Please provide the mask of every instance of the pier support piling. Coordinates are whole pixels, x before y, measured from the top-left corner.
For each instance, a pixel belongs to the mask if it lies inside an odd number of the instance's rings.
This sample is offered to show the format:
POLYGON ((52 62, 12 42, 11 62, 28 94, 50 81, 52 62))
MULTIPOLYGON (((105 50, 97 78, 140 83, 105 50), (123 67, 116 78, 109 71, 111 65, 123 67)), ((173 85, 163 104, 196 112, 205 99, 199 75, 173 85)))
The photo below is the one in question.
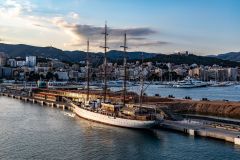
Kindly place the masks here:
POLYGON ((194 136, 195 136, 195 130, 193 129, 189 129, 189 135, 194 136))

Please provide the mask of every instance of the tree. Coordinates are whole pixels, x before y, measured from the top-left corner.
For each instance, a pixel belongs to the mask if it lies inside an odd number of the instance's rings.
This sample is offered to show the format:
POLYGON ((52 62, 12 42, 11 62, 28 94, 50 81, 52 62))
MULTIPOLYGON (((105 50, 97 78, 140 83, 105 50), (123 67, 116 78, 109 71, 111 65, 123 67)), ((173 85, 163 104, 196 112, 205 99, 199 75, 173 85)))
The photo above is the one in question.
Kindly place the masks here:
POLYGON ((54 77, 57 82, 59 79, 59 78, 58 74, 54 74, 54 77))
POLYGON ((47 80, 53 80, 54 76, 55 75, 51 72, 47 72, 46 77, 47 80))
POLYGON ((34 72, 35 71, 31 71, 29 74, 28 82, 29 81, 38 81, 40 79, 40 75, 39 74, 34 72))

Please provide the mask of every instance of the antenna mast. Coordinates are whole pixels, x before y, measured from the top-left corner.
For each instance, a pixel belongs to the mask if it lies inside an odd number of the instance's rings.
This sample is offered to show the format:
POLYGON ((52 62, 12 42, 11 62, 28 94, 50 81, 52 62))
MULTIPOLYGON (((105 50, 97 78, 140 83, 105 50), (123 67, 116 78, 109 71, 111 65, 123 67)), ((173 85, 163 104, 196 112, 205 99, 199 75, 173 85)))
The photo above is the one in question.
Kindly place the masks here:
POLYGON ((107 47, 107 38, 108 34, 107 29, 107 24, 105 24, 105 28, 104 33, 101 33, 104 35, 104 39, 105 41, 104 46, 102 46, 100 47, 104 49, 104 102, 106 101, 107 91, 107 55, 106 57, 107 53, 107 49, 109 49, 109 47, 107 47))
POLYGON ((122 47, 124 50, 124 59, 123 63, 124 69, 124 76, 123 91, 123 106, 125 106, 126 102, 126 94, 127 90, 126 87, 127 73, 127 55, 126 57, 127 51, 127 47, 128 49, 127 44, 127 35, 125 32, 124 37, 124 45, 119 47, 122 47))

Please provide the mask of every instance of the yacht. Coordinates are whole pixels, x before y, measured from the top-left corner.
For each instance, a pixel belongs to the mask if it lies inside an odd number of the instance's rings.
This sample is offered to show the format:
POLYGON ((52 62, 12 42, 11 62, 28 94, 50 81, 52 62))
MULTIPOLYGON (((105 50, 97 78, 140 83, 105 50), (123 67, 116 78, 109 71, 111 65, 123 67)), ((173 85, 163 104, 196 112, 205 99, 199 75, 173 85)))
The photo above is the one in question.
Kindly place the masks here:
MULTIPOLYGON (((123 103, 115 103, 107 100, 107 90, 106 71, 106 67, 104 67, 104 82, 103 91, 104 99, 95 99, 89 96, 89 77, 87 78, 88 82, 87 90, 88 88, 87 97, 85 101, 79 102, 74 102, 70 100, 66 100, 72 106, 75 113, 80 117, 93 121, 106 124, 120 127, 133 128, 142 129, 149 128, 153 127, 158 124, 162 121, 162 117, 157 116, 156 111, 156 106, 148 106, 150 105, 145 106, 141 103, 137 104, 127 104, 126 101, 127 97, 126 96, 126 85, 127 87, 126 78, 126 64, 127 66, 126 60, 126 56, 125 56, 124 61, 125 71, 124 80, 121 86, 123 86, 123 103)), ((107 50, 106 41, 107 40, 106 36, 108 35, 107 31, 107 27, 105 24, 105 44, 104 48, 105 54, 104 58, 105 66, 107 63, 106 54, 107 50)), ((126 33, 124 39, 124 47, 123 45, 125 55, 126 55, 126 48, 127 50, 126 43, 126 33)), ((89 65, 88 67, 89 62, 87 62, 87 69, 89 74, 89 65)), ((89 40, 87 49, 88 47, 87 53, 89 53, 89 40)), ((89 61, 88 59, 87 57, 87 61, 89 61)))
POLYGON ((177 88, 193 88, 202 87, 206 87, 208 84, 204 82, 193 79, 188 77, 188 78, 185 79, 181 81, 179 81, 172 85, 172 87, 177 88))
POLYGON ((212 81, 214 82, 210 82, 210 86, 213 87, 225 87, 234 85, 234 83, 230 82, 220 82, 212 81))
MULTIPOLYGON (((124 82, 123 80, 116 80, 114 81, 109 81, 108 84, 109 87, 122 87, 124 82)), ((126 85, 129 86, 133 85, 132 84, 131 82, 127 82, 126 80, 126 85)))

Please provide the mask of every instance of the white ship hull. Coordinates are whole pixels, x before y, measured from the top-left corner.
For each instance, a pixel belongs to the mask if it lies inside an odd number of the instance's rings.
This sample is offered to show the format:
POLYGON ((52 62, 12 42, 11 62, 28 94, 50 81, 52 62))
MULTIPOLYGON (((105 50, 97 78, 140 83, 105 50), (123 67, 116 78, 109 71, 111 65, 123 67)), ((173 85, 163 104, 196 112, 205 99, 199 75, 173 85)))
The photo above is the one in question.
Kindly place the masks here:
POLYGON ((195 85, 196 84, 191 85, 187 85, 181 84, 182 85, 176 84, 178 85, 173 85, 174 88, 193 88, 206 87, 206 85, 205 84, 195 85))
POLYGON ((160 122, 155 120, 153 121, 146 121, 134 120, 126 119, 105 115, 98 113, 86 110, 77 106, 74 104, 71 105, 74 106, 74 110, 76 114, 80 117, 93 121, 102 123, 115 126, 121 127, 132 128, 145 129, 150 128, 158 124, 160 122))

